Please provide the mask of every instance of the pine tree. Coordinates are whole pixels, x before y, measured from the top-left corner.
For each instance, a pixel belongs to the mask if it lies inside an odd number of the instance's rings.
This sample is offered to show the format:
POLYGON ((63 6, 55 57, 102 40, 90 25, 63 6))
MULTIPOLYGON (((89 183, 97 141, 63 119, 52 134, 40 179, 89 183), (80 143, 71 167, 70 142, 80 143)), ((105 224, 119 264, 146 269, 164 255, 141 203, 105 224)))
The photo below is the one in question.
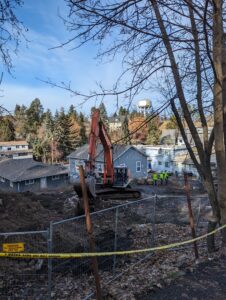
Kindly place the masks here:
POLYGON ((76 110, 74 105, 70 105, 68 112, 68 114, 69 116, 74 118, 75 119, 79 118, 78 117, 78 114, 76 110))
POLYGON ((26 114, 27 108, 26 106, 22 105, 21 106, 17 104, 15 107, 14 111, 15 123, 15 129, 16 137, 21 139, 22 138, 26 138, 27 132, 27 128, 26 124, 27 116, 26 114))
POLYGON ((43 107, 40 100, 37 98, 36 97, 31 103, 29 108, 27 109, 26 114, 27 118, 26 123, 26 129, 28 133, 35 134, 37 133, 38 128, 41 124, 43 116, 43 107))
POLYGON ((159 127, 158 121, 160 121, 155 118, 150 121, 149 120, 148 127, 148 134, 146 142, 148 144, 154 145, 158 145, 160 141, 161 130, 160 132, 159 127))
POLYGON ((33 151, 33 158, 38 161, 42 161, 44 152, 43 149, 42 140, 36 137, 36 138, 30 136, 28 140, 29 143, 32 147, 33 151))
POLYGON ((126 144, 130 145, 131 143, 131 138, 129 128, 128 119, 127 115, 126 115, 122 117, 122 133, 124 138, 125 136, 125 139, 123 140, 125 144, 126 144))
POLYGON ((79 143, 78 138, 78 134, 72 130, 72 123, 69 116, 65 113, 63 108, 62 108, 57 119, 55 122, 54 137, 57 143, 57 147, 62 156, 64 160, 68 154, 69 155, 78 144, 79 143))
POLYGON ((100 113, 100 117, 105 126, 107 130, 109 130, 109 126, 108 117, 107 113, 106 108, 103 102, 102 101, 99 107, 100 113))
POLYGON ((85 120, 84 116, 82 112, 80 112, 79 119, 80 133, 79 131, 80 137, 80 142, 79 144, 80 146, 85 144, 86 142, 87 144, 87 140, 88 140, 86 135, 85 120))
POLYGON ((125 108, 121 106, 120 105, 119 112, 119 117, 124 116, 128 113, 126 108, 125 108))
POLYGON ((54 120, 51 112, 50 109, 46 109, 48 110, 44 113, 43 118, 43 122, 47 131, 49 132, 53 132, 54 126, 54 120))

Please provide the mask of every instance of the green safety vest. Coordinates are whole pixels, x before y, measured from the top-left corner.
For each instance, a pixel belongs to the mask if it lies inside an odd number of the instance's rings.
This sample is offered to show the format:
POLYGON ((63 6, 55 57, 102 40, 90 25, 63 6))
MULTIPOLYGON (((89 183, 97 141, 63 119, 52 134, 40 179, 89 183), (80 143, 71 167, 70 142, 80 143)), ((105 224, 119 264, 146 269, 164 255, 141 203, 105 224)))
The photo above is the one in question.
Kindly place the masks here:
POLYGON ((160 179, 164 179, 164 173, 160 173, 160 179))
POLYGON ((153 180, 158 180, 158 176, 155 172, 153 175, 153 180))

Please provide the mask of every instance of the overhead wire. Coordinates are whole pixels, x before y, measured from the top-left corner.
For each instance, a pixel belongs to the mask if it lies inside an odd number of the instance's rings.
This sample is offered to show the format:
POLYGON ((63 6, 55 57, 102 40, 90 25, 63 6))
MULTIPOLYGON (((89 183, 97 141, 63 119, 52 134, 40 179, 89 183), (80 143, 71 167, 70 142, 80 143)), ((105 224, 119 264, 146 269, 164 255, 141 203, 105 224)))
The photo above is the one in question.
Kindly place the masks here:
MULTIPOLYGON (((128 133, 128 134, 117 140, 112 143, 113 146, 117 144, 122 141, 127 139, 138 131, 145 126, 152 120, 155 118, 166 109, 170 106, 172 100, 173 100, 177 97, 175 96, 170 99, 169 99, 162 105, 156 110, 149 115, 141 124, 132 131, 128 133)), ((96 155, 95 159, 104 152, 104 149, 103 149, 96 155)))
MULTIPOLYGON (((172 99, 169 99, 160 107, 150 115, 137 127, 132 131, 126 135, 119 139, 115 141, 114 140, 114 144, 116 144, 126 139, 130 136, 131 136, 142 128, 146 125, 152 120, 156 117, 163 111, 170 106, 171 103, 170 102, 172 99)), ((174 99, 175 97, 172 98, 174 99)))

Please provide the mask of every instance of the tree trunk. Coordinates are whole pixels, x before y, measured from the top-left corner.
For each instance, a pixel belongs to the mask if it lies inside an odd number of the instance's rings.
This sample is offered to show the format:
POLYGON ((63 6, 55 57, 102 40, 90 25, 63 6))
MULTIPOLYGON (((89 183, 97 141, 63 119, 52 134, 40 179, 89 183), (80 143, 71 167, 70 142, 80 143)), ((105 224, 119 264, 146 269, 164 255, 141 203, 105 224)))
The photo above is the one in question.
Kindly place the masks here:
MULTIPOLYGON (((222 88, 223 75, 222 72, 222 56, 223 36, 222 13, 222 0, 214 0, 213 3, 213 61, 216 75, 214 87, 214 123, 215 145, 215 149, 217 162, 218 180, 218 199, 220 207, 221 215, 221 224, 226 224, 226 166, 224 139, 223 105, 222 88)), ((223 233, 223 241, 226 242, 226 230, 223 233)))
MULTIPOLYGON (((211 172, 210 164, 205 172, 204 185, 208 194, 209 199, 212 209, 213 214, 212 215, 208 221, 208 229, 207 231, 208 233, 214 230, 219 222, 220 218, 220 211, 217 199, 217 197, 211 172)), ((216 251, 215 244, 215 239, 214 235, 211 235, 207 237, 207 244, 208 252, 212 252, 216 251)))

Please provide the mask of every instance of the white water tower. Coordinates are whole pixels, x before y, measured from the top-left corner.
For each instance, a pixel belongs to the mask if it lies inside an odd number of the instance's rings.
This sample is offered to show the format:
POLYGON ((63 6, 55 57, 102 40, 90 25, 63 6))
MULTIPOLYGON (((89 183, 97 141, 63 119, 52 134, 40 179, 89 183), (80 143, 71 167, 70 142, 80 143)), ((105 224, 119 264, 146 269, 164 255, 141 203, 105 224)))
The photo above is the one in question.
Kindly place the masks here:
POLYGON ((143 99, 145 100, 141 100, 138 102, 138 106, 139 112, 146 116, 150 111, 151 109, 151 101, 147 99, 143 99))

